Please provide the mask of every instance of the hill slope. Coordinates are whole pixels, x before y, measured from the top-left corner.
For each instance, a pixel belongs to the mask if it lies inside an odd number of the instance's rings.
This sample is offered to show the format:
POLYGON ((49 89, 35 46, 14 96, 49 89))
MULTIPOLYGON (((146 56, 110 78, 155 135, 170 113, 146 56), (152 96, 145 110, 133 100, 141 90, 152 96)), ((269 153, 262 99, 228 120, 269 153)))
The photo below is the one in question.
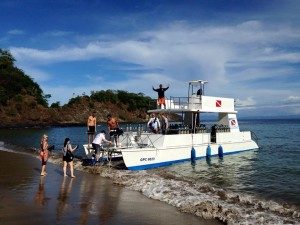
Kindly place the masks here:
POLYGON ((0 50, 0 127, 40 126, 55 125, 85 124, 88 117, 92 111, 95 112, 98 121, 102 122, 106 121, 106 116, 110 113, 117 117, 121 121, 133 122, 134 121, 145 121, 146 117, 146 111, 151 108, 155 107, 155 100, 140 93, 136 94, 120 90, 93 91, 90 96, 80 96, 70 99, 68 103, 62 106, 58 102, 48 107, 47 99, 51 95, 45 95, 39 85, 35 82, 19 68, 15 67, 14 62, 15 60, 9 51, 0 50))

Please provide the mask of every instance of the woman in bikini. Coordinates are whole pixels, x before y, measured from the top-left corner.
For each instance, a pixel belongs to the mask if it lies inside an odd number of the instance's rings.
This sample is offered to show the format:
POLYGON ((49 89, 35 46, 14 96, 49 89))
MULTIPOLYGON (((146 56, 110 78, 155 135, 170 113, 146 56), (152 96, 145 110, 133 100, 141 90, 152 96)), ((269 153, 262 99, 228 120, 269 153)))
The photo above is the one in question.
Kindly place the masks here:
POLYGON ((46 171, 46 166, 49 155, 48 146, 48 136, 45 134, 44 134, 41 140, 40 145, 40 153, 39 155, 42 162, 41 175, 41 176, 45 176, 47 174, 46 171))

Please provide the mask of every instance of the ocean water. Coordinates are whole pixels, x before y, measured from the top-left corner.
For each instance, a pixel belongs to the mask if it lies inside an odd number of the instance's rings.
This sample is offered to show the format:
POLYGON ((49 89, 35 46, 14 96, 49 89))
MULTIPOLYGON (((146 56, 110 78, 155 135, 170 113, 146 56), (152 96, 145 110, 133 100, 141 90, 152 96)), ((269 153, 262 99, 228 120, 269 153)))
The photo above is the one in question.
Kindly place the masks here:
MULTIPOLYGON (((158 199, 176 207, 180 210, 206 218, 216 218, 229 224, 300 224, 300 120, 294 119, 289 120, 267 119, 265 120, 239 120, 240 130, 252 130, 258 138, 259 149, 226 156, 222 159, 214 157, 208 160, 197 160, 195 165, 188 161, 167 167, 144 171, 110 170, 101 174, 110 178, 115 182, 133 190, 139 191, 150 198, 158 199)), ((55 145, 55 151, 59 152, 65 137, 71 138, 73 144, 81 145, 87 142, 86 127, 55 127, 42 129, 33 128, 21 129, 0 129, 0 141, 4 141, 6 146, 11 146, 18 151, 23 151, 23 149, 38 148, 41 135, 46 132, 49 136, 49 142, 55 145)), ((77 155, 83 155, 83 149, 79 148, 77 155)), ((97 129, 105 129, 104 124, 97 129)))

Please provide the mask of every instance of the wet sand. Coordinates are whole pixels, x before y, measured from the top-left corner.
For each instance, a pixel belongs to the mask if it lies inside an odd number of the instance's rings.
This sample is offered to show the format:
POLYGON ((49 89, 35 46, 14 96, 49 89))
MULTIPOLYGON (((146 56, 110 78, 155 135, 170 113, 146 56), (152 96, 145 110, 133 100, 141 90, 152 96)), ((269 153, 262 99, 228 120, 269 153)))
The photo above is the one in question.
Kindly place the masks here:
POLYGON ((47 176, 43 177, 40 176, 40 161, 31 155, 13 153, 0 151, 0 224, 6 224, 10 225, 19 224, 69 224, 73 223, 78 224, 113 224, 136 225, 146 224, 152 225, 159 224, 185 225, 202 224, 222 224, 215 220, 205 220, 189 214, 179 212, 176 208, 159 201, 147 198, 141 194, 113 184, 111 180, 95 175, 79 171, 75 171, 76 178, 63 177, 61 168, 57 165, 49 163, 47 165, 47 176))

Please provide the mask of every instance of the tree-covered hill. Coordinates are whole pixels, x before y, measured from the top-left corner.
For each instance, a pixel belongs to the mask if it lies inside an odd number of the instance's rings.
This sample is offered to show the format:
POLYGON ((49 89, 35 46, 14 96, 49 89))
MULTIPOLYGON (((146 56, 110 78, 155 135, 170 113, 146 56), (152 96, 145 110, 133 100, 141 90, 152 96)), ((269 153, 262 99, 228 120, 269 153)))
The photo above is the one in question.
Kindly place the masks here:
POLYGON ((46 97, 41 89, 37 83, 33 81, 33 79, 24 73, 21 69, 17 68, 14 64, 15 60, 9 51, 4 50, 0 49, 0 105, 6 105, 10 100, 15 98, 20 99, 22 95, 27 95, 31 96, 35 98, 38 104, 45 106, 47 106, 47 102, 46 97))
POLYGON ((131 93, 121 90, 107 90, 93 91, 90 96, 84 95, 71 98, 67 104, 61 106, 59 102, 53 103, 49 108, 47 100, 51 95, 43 93, 40 87, 31 77, 15 66, 15 60, 9 51, 0 49, 0 126, 4 127, 35 126, 60 125, 79 124, 85 124, 87 119, 91 112, 95 112, 98 121, 102 122, 106 121, 106 117, 109 113, 114 115, 121 121, 145 121, 147 114, 147 110, 155 107, 156 101, 141 93, 131 93))

